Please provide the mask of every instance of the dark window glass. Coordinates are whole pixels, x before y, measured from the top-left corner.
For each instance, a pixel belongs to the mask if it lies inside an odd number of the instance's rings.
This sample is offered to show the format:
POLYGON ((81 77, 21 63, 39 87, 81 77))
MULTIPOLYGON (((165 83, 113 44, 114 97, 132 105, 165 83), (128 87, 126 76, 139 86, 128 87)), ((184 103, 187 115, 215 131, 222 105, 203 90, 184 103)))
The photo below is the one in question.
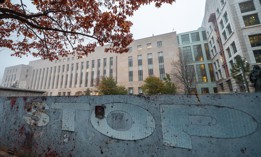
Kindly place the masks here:
POLYGON ((143 81, 143 70, 138 70, 138 79, 139 81, 143 81))
POLYGON ((261 46, 261 34, 255 34, 257 35, 253 35, 249 36, 249 40, 252 47, 254 47, 261 46))
POLYGON ((211 82, 214 82, 215 80, 214 72, 213 65, 212 64, 208 64, 210 76, 211 82))
POLYGON ((195 61, 203 61, 204 60, 203 56, 202 49, 201 45, 194 45, 193 47, 195 59, 195 61))
POLYGON ((190 43, 189 34, 184 34, 186 35, 181 35, 182 44, 185 44, 190 43))
POLYGON ((202 31, 202 34, 203 40, 207 40, 207 38, 206 31, 202 31))
POLYGON ((233 50, 234 55, 237 51, 237 49, 234 41, 231 45, 231 46, 233 50))
POLYGON ((243 18, 245 26, 248 26, 260 24, 260 22, 257 14, 253 14, 249 15, 243 16, 243 18))
POLYGON ((133 80, 133 71, 129 71, 129 82, 132 82, 133 80))
POLYGON ((251 11, 255 10, 255 6, 254 5, 253 0, 249 0, 251 1, 248 1, 240 3, 239 4, 241 12, 242 13, 251 11))
POLYGON ((194 32, 196 33, 191 33, 192 42, 199 41, 200 41, 200 39, 199 32, 194 32))
POLYGON ((185 62, 191 63, 193 61, 192 57, 192 53, 191 46, 185 46, 187 47, 183 47, 182 50, 183 55, 185 60, 187 61, 185 62))
POLYGON ((256 62, 257 63, 261 63, 261 49, 259 50, 255 50, 253 51, 256 62))
POLYGON ((204 45, 206 54, 207 60, 211 60, 211 57, 208 44, 206 42, 204 45))

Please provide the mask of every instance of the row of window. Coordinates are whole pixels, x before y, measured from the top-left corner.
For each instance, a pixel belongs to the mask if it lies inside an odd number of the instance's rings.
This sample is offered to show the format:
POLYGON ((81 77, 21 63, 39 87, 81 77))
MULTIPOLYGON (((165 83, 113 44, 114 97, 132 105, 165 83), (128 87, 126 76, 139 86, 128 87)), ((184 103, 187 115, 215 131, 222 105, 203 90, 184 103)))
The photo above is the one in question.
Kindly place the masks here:
POLYGON ((211 60, 210 52, 209 51, 209 47, 207 43, 206 44, 205 42, 204 47, 206 54, 206 59, 204 59, 203 52, 203 50, 202 45, 198 45, 188 46, 182 47, 182 51, 184 58, 186 62, 191 63, 194 61, 203 62, 201 61, 207 60, 211 60), (193 48, 193 52, 192 54, 192 50, 193 48))
MULTIPOLYGON (((162 43, 163 45, 162 41, 157 41, 156 45, 157 44, 156 46, 158 47, 162 47, 162 43)), ((147 43, 146 46, 147 50, 148 49, 152 48, 152 43, 147 43)), ((140 50, 143 48, 142 45, 137 45, 137 49, 140 50)), ((133 50, 133 48, 131 47, 127 48, 129 49, 128 52, 132 52, 133 50)))
MULTIPOLYGON (((195 33, 185 34, 180 36, 181 40, 182 45, 183 44, 187 44, 200 41, 203 40, 207 40, 206 32, 204 31, 201 32, 202 33, 202 37, 203 39, 200 38, 200 32, 193 32, 195 33)), ((180 44, 179 37, 177 38, 178 40, 178 44, 180 44)))
POLYGON ((261 34, 256 34, 254 35, 250 35, 249 38, 250 43, 251 47, 255 48, 254 49, 253 52, 256 62, 257 63, 261 63, 261 48, 258 47, 261 47, 261 34))
MULTIPOLYGON (((160 79, 163 79, 165 77, 165 73, 164 62, 163 52, 158 52, 158 61, 159 65, 160 79)), ((143 69, 142 65, 143 65, 142 59, 142 55, 138 55, 137 59, 138 63, 138 81, 143 81, 143 69)), ((147 55, 148 71, 148 75, 150 76, 154 75, 153 66, 153 62, 152 53, 148 53, 147 55)), ((129 78, 129 82, 132 82, 133 80, 133 60, 132 56, 129 56, 128 59, 129 78)))
MULTIPOLYGON (((251 14, 245 15, 244 14, 243 19, 245 26, 248 26, 260 24, 260 21, 257 13, 253 13, 251 14)), ((243 14, 257 10, 256 9, 256 8, 253 0, 249 0, 244 2, 239 3, 239 7, 242 14, 243 14)))
POLYGON ((226 51, 228 58, 231 58, 232 56, 232 54, 236 54, 237 53, 237 49, 235 43, 236 42, 232 42, 230 46, 226 49, 226 51))

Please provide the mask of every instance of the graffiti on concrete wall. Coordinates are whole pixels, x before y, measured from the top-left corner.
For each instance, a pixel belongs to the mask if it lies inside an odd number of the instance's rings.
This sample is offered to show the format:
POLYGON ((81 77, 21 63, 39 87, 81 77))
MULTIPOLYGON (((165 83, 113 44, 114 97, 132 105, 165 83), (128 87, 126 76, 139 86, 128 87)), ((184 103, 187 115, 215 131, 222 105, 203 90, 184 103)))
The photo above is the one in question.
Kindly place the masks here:
POLYGON ((198 99, 184 99, 180 96, 172 97, 160 97, 152 100, 138 97, 115 97, 71 97, 63 97, 31 98, 26 99, 20 98, 0 98, 0 152, 5 145, 13 150, 21 149, 23 154, 25 149, 30 153, 39 154, 48 154, 53 153, 62 156, 68 156, 68 154, 73 154, 73 156, 85 156, 85 154, 91 152, 90 156, 96 156, 97 154, 110 156, 112 151, 114 156, 125 156, 131 153, 137 153, 132 156, 138 156, 143 152, 149 156, 160 156, 164 151, 169 156, 177 151, 177 156, 182 155, 182 153, 195 155, 204 156, 204 152, 201 147, 207 147, 206 150, 213 152, 217 149, 216 146, 221 147, 225 144, 229 150, 235 151, 235 147, 241 153, 245 153, 251 156, 256 156, 261 151, 251 144, 254 140, 258 145, 258 140, 261 135, 259 127, 261 118, 260 109, 257 104, 261 101, 258 96, 250 96, 242 103, 233 106, 233 101, 226 103, 227 99, 216 104, 217 99, 201 100, 201 104, 195 104, 198 99), (203 100, 205 103, 209 102, 209 104, 202 104, 203 100), (247 150, 253 151, 248 153, 247 150), (249 103, 252 107, 248 107, 249 103), (251 149, 247 149, 248 145, 251 149))
MULTIPOLYGON (((161 104, 160 108, 163 143, 163 145, 189 149, 192 149, 191 136, 198 136, 218 138, 235 138, 245 136, 251 134, 256 130, 257 126, 256 120, 245 112, 234 109, 220 106, 200 105, 189 105, 161 104)), ((104 108, 104 118, 99 118, 95 115, 95 111, 92 111, 90 119, 93 127, 102 134, 112 138, 123 140, 139 140, 147 137, 151 135, 155 129, 155 121, 151 113, 139 106, 126 103, 111 103, 107 104, 103 104, 104 108)), ((63 111, 62 118, 62 130, 73 131, 75 130, 75 110, 90 110, 89 105, 82 103, 53 103, 50 109, 59 109, 63 111)), ((47 125, 49 121, 49 116, 44 111, 50 108, 44 103, 35 102, 27 105, 27 115, 24 116, 25 121, 30 125, 41 126, 47 125)))

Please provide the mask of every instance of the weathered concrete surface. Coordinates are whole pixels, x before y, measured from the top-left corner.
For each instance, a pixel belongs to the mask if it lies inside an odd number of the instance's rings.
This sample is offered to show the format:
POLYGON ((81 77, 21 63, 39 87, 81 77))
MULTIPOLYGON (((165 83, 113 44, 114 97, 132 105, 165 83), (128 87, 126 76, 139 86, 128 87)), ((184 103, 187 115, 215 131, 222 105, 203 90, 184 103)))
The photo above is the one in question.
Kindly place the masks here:
POLYGON ((120 157, 124 156, 133 157, 176 157, 206 157, 243 157, 247 156, 252 157, 256 157, 261 156, 261 130, 260 126, 261 118, 261 94, 237 94, 233 95, 213 95, 191 96, 182 95, 172 96, 155 96, 151 97, 135 96, 104 96, 82 97, 4 97, 0 98, 0 150, 12 153, 18 156, 67 156, 84 157, 111 156, 120 157), (95 106, 103 106, 105 111, 104 118, 96 116, 95 111, 95 106))

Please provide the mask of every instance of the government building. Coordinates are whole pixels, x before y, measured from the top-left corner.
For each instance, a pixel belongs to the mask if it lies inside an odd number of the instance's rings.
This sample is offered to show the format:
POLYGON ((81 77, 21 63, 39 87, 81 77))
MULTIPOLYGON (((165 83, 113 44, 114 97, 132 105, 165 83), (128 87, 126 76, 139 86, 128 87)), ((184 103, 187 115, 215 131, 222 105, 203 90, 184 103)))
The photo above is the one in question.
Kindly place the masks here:
POLYGON ((22 88, 26 88, 36 90, 45 90, 49 96, 55 96, 59 95, 66 96, 74 95, 78 92, 84 92, 89 88, 93 95, 97 93, 97 86, 102 77, 111 77, 115 79, 118 85, 124 85, 128 90, 129 94, 137 94, 142 93, 141 86, 143 85, 143 81, 149 76, 156 76, 162 79, 165 77, 166 73, 170 73, 174 70, 171 65, 172 62, 177 62, 178 58, 177 56, 178 52, 177 37, 175 32, 159 35, 133 41, 129 46, 129 51, 123 54, 109 53, 105 53, 104 50, 107 46, 101 47, 97 47, 94 52, 85 57, 72 56, 63 58, 52 62, 48 60, 37 60, 29 62, 29 66, 23 65, 10 67, 6 68, 2 85, 7 87, 13 85, 12 82, 18 82, 17 87, 22 88), (24 75, 28 75, 26 86, 20 86, 19 81, 14 77, 17 75, 16 71, 17 67, 22 68, 28 68, 28 74, 22 73, 24 75))

